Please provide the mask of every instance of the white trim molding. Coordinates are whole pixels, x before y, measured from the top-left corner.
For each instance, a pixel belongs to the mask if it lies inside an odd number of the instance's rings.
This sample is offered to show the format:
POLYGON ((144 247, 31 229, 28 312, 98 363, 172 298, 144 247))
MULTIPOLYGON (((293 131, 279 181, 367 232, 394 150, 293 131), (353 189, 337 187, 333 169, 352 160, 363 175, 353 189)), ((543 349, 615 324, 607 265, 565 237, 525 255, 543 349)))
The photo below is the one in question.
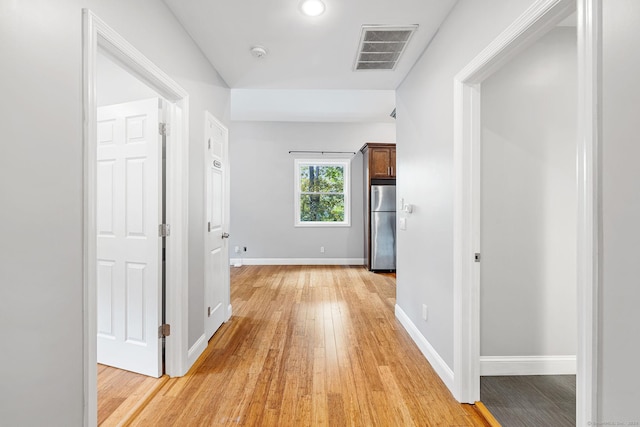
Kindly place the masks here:
POLYGON ((484 356, 480 357, 480 376, 502 376, 511 375, 515 376, 526 375, 572 375, 576 374, 576 355, 571 356, 484 356))
POLYGON ((205 334, 202 334, 194 344, 188 351, 187 358, 189 367, 193 366, 193 365, 206 349, 208 344, 205 334))
POLYGON ((239 267, 243 265, 349 265, 360 266, 365 264, 365 260, 362 258, 230 258, 230 265, 239 267))
MULTIPOLYGON (((554 27, 563 19, 575 11, 576 5, 575 0, 538 0, 456 75, 454 82, 454 274, 454 362, 455 382, 452 392, 461 403, 473 403, 480 399, 480 338, 479 313, 480 263, 474 262, 474 254, 480 251, 480 128, 481 82, 503 65, 554 27)), ((593 249, 584 245, 584 239, 577 242, 585 252, 592 255, 593 249)), ((578 325, 581 334, 590 335, 594 332, 583 329, 583 325, 578 325)), ((587 205, 581 205, 579 216, 590 209, 587 205)), ((584 230, 592 239, 593 229, 584 230)), ((586 356, 578 351, 578 361, 586 356)), ((578 280, 577 287, 588 286, 578 280)), ((586 183, 589 192, 593 188, 591 183, 586 183)), ((595 153, 590 149, 588 156, 595 153)))
POLYGON ((171 336, 166 339, 166 353, 165 370, 171 376, 180 376, 187 372, 188 304, 187 293, 188 275, 188 180, 183 179, 188 167, 188 149, 189 97, 187 92, 139 51, 88 9, 83 9, 83 116, 84 166, 83 189, 84 196, 83 287, 84 298, 83 323, 83 369, 84 425, 95 426, 97 422, 97 353, 96 320, 97 314, 96 279, 96 208, 96 167, 97 151, 95 142, 97 133, 97 58, 99 50, 107 52, 119 61, 124 68, 144 81, 170 103, 168 116, 177 129, 168 136, 166 201, 167 221, 171 226, 171 236, 167 241, 167 261, 166 280, 167 286, 166 309, 166 320, 173 326, 171 336))
POLYGON ((601 256, 600 252, 601 190, 600 146, 601 142, 601 124, 602 30, 602 0, 577 0, 578 84, 578 133, 577 156, 578 203, 577 286, 578 322, 576 396, 576 426, 585 425, 599 419, 598 414, 598 348, 599 330, 598 323, 600 306, 599 299, 601 256))
POLYGON ((422 334, 411 320, 402 309, 401 307, 396 304, 395 307, 395 315, 416 344, 422 353, 448 388, 451 390, 454 385, 454 373, 430 343, 422 334))
POLYGON ((97 130, 97 67, 98 33, 93 14, 87 10, 83 10, 83 140, 84 147, 83 170, 83 304, 83 425, 93 427, 97 425, 97 293, 96 285, 97 269, 97 250, 96 215, 96 197, 90 186, 97 182, 97 171, 93 160, 97 158, 97 147, 89 142, 96 140, 97 130))

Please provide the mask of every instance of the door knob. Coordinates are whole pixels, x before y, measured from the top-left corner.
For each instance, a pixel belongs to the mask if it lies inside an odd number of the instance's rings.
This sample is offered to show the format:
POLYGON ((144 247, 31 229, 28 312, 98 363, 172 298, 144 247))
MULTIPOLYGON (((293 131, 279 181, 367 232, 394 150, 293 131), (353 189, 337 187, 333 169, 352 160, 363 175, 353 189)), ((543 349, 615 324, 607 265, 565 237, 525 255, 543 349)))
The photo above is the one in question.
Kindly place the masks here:
POLYGON ((224 232, 223 234, 222 232, 222 236, 223 240, 225 238, 229 238, 230 236, 228 233, 224 232))

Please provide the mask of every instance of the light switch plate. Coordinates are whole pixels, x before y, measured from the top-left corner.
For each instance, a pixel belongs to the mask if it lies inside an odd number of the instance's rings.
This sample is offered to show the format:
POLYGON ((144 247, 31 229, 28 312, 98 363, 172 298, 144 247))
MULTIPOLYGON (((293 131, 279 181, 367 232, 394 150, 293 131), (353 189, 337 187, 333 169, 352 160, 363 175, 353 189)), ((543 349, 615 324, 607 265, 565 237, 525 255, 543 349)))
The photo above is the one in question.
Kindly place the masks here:
POLYGON ((399 220, 399 224, 400 230, 406 230, 406 218, 400 218, 399 220))

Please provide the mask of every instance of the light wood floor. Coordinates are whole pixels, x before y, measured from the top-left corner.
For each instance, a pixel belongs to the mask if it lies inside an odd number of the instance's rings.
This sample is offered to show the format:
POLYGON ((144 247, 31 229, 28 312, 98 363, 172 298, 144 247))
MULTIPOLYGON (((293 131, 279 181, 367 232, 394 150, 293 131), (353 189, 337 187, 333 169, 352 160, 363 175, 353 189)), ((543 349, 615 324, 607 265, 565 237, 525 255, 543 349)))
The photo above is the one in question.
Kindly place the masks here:
POLYGON ((123 420, 129 419, 151 394, 159 388, 167 379, 166 377, 159 379, 153 378, 103 365, 98 364, 98 425, 103 427, 120 425, 123 420))
POLYGON ((132 426, 206 426, 229 425, 264 426, 488 426, 472 406, 457 403, 394 316, 395 278, 391 275, 373 274, 360 267, 286 266, 245 266, 232 269, 232 302, 234 315, 212 338, 205 352, 185 377, 169 379, 133 421, 132 426))

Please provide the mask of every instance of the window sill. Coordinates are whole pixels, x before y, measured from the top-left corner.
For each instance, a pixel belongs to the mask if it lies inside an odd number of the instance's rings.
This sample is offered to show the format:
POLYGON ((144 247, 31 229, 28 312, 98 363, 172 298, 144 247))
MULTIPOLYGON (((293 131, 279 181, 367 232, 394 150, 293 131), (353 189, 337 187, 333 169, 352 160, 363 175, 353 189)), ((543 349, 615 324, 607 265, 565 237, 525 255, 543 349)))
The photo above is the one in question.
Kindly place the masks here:
POLYGON ((329 227, 334 228, 342 228, 351 227, 351 223, 341 223, 321 222, 308 222, 304 223, 295 223, 293 227, 306 228, 325 228, 329 227))

